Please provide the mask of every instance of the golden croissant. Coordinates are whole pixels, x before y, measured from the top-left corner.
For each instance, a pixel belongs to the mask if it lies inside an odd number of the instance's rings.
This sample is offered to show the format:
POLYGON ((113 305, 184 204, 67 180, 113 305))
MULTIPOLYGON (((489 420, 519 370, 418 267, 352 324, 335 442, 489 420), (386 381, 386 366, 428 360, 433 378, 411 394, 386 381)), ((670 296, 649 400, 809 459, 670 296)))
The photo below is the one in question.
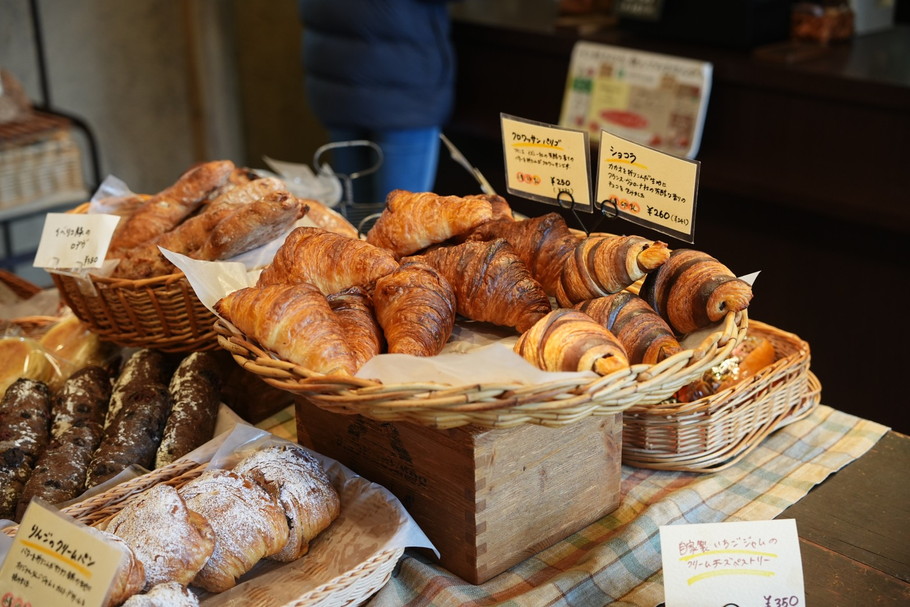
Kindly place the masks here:
POLYGON ((602 376, 629 366, 628 358, 622 345, 614 335, 599 323, 581 311, 567 308, 559 308, 546 315, 521 336, 514 346, 514 351, 543 370, 550 371, 595 371, 602 376))
POLYGON ((432 356, 439 353, 451 335, 454 328, 456 313, 455 295, 450 284, 435 268, 418 261, 406 261, 395 271, 377 280, 373 297, 378 321, 382 328, 388 345, 388 352, 409 354, 417 356, 432 356))
POLYGON ((332 310, 337 316, 347 343, 350 347, 354 357, 357 370, 366 362, 383 350, 384 340, 382 332, 375 317, 371 296, 362 288, 356 286, 327 296, 328 302, 332 310))
POLYGON ((708 254, 693 249, 677 249, 659 269, 647 276, 639 293, 668 323, 677 333, 689 333, 718 321, 729 312, 737 312, 747 308, 753 295, 751 286, 734 275, 726 266, 708 254))
POLYGON ((244 288, 233 292, 216 302, 215 310, 247 336, 285 360, 319 373, 330 374, 338 373, 352 375, 356 370, 355 358, 348 345, 338 319, 319 289, 308 283, 280 284, 244 288))
POLYGON ((434 244, 441 243, 461 234, 465 234, 478 225, 492 219, 493 211, 491 201, 482 197, 441 196, 431 192, 416 193, 403 190, 394 190, 388 194, 385 208, 367 235, 367 242, 390 251, 398 258, 418 252, 434 244))
POLYGON ((258 279, 258 285, 262 286, 270 284, 306 282, 316 285, 324 294, 329 295, 354 286, 369 287, 376 279, 389 273, 398 267, 398 262, 390 252, 362 241, 314 227, 298 227, 291 232, 277 251, 271 263, 263 269, 258 279))
POLYGON ((506 240, 496 239, 491 241, 468 241, 455 246, 437 248, 410 259, 419 259, 436 268, 453 287, 458 314, 471 319, 515 328, 522 333, 551 310, 550 302, 545 292, 506 240))
POLYGON ((678 352, 682 349, 672 330, 667 324, 643 299, 628 291, 622 291, 615 294, 581 302, 574 307, 587 314, 612 332, 623 345, 632 364, 640 363, 655 364, 678 352))

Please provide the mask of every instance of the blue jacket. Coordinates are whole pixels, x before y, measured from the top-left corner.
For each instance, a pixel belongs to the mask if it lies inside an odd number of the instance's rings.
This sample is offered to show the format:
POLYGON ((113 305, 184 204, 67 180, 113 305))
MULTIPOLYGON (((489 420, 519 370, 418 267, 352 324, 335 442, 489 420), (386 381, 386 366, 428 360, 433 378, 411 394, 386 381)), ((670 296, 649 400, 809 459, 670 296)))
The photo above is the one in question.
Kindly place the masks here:
POLYGON ((455 59, 449 35, 450 26, 447 3, 442 0, 299 0, 299 10, 304 29, 302 51, 308 97, 313 114, 327 127, 360 127, 374 130, 417 128, 443 125, 451 113, 454 95, 455 59))

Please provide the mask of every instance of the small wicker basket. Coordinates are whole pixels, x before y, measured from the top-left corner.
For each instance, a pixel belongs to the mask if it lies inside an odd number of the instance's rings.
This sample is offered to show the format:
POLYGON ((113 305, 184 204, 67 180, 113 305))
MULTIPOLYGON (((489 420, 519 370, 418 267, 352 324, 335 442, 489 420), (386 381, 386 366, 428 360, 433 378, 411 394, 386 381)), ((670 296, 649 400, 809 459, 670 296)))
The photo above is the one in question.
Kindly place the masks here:
MULTIPOLYGON (((169 275, 136 280, 98 276, 90 273, 81 276, 52 270, 50 274, 63 302, 71 308, 74 314, 103 339, 123 347, 153 348, 168 352, 190 352, 214 349, 217 345, 216 337, 212 326, 216 318, 200 301, 183 272, 177 272, 169 275)), ((89 206, 87 202, 70 212, 85 213, 89 206)))
POLYGON ((341 414, 360 414, 379 421, 406 421, 440 429, 457 427, 470 424, 487 428, 506 428, 528 423, 557 427, 573 423, 590 415, 605 415, 620 412, 636 404, 660 402, 728 356, 745 337, 748 326, 747 311, 728 314, 713 333, 704 339, 698 347, 680 352, 655 365, 639 364, 597 379, 577 378, 533 385, 505 383, 456 386, 433 383, 411 383, 391 385, 346 375, 323 375, 287 361, 279 360, 227 323, 220 320, 214 325, 219 345, 232 354, 238 364, 271 385, 305 398, 318 407, 341 414))
MULTIPOLYGON (((159 484, 167 484, 178 488, 199 476, 206 470, 207 465, 184 459, 119 484, 101 493, 61 509, 63 513, 89 526, 99 526, 119 512, 131 498, 159 484)), ((303 594, 284 607, 336 607, 360 605, 386 584, 403 553, 403 547, 378 553, 358 566, 303 594)), ((1 531, 12 538, 17 531, 19 526, 11 525, 1 531)), ((274 604, 269 599, 259 599, 263 602, 252 600, 247 604, 253 606, 274 604)))
POLYGON ((776 350, 776 361, 754 375, 719 393, 689 403, 667 402, 629 407, 623 414, 623 464, 653 469, 704 472, 717 471, 731 466, 744 457, 776 429, 809 415, 819 402, 821 387, 816 377, 809 371, 810 351, 809 344, 797 336, 752 319, 747 332, 769 339, 776 350))

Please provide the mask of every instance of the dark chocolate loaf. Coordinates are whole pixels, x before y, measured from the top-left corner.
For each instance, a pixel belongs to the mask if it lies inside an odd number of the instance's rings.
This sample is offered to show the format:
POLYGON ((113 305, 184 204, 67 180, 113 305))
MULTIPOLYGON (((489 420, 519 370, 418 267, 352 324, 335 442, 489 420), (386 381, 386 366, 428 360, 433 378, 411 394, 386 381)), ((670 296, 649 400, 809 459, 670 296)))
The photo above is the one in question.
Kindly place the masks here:
POLYGON ((0 401, 0 518, 14 519, 18 502, 36 460, 48 445, 50 434, 50 392, 46 383, 26 378, 19 378, 8 387, 0 401))

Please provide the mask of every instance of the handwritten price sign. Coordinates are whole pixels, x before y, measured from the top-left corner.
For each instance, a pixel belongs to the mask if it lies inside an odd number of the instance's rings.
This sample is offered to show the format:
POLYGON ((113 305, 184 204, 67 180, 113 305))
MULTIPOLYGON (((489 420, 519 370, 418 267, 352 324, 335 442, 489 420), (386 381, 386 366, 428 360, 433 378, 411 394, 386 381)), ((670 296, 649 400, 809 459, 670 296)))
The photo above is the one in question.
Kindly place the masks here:
POLYGON ((95 268, 101 266, 115 228, 120 218, 114 215, 100 214, 84 214, 48 213, 33 266, 51 269, 72 269, 95 268))
POLYGON ((805 605, 801 560, 795 521, 791 519, 768 521, 662 526, 660 532, 666 607, 801 607, 805 605))

